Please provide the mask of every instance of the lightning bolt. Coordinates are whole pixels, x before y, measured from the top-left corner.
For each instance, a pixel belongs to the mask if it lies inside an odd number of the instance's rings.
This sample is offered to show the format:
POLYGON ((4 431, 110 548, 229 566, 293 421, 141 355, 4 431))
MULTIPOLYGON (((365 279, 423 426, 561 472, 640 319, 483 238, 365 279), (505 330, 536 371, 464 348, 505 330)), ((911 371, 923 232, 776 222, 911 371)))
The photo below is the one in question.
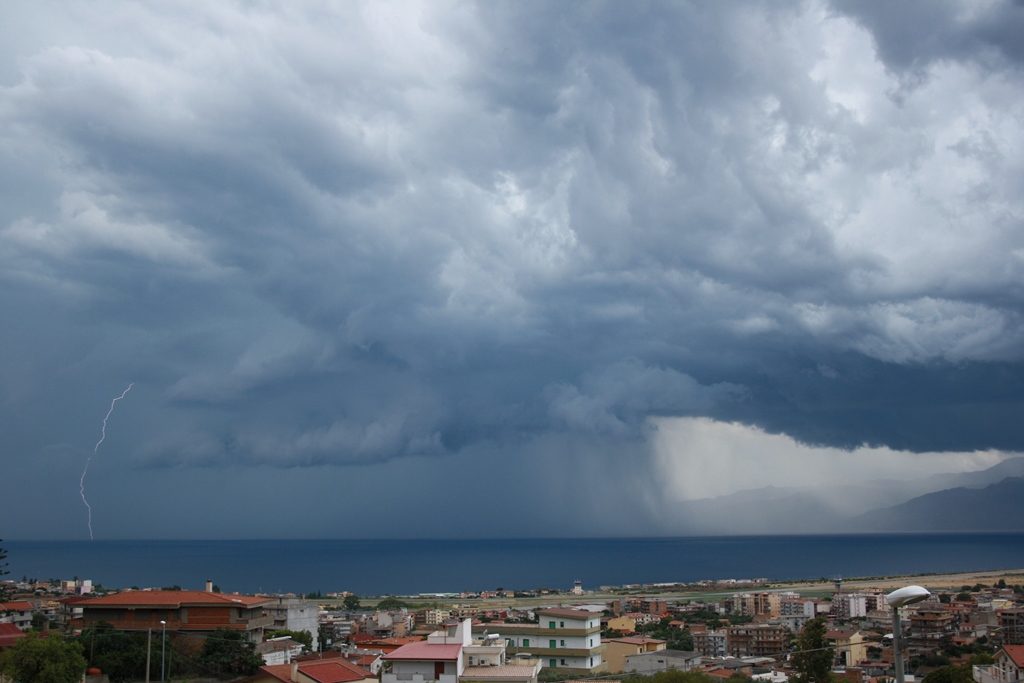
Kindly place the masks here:
POLYGON ((90 538, 90 540, 94 540, 92 524, 92 509, 86 497, 85 490, 85 481, 92 459, 98 452, 99 448, 106 438, 106 430, 108 421, 112 414, 118 401, 122 400, 135 384, 131 382, 123 392, 112 400, 108 411, 103 419, 100 438, 94 447, 93 453, 88 457, 80 479, 80 494, 83 502, 87 509, 88 515, 87 520, 90 538))

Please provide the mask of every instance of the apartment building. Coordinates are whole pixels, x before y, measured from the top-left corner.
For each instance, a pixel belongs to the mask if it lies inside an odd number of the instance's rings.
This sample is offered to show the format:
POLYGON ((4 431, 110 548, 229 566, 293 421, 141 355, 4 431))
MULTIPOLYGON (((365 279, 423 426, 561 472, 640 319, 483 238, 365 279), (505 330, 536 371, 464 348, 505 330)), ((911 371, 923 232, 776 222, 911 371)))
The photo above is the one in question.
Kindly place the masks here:
POLYGON ((851 593, 847 594, 836 594, 833 598, 831 609, 831 616, 837 619, 847 619, 865 617, 868 611, 868 603, 866 595, 858 593, 851 593))
POLYGON ((755 656, 777 657, 781 653, 787 650, 789 639, 789 632, 782 626, 772 624, 746 625, 732 626, 727 628, 727 650, 729 655, 740 657, 755 656))
POLYGON ((910 639, 920 641, 935 641, 950 637, 956 632, 955 615, 947 610, 932 610, 920 610, 910 615, 910 639))
POLYGON ((537 609, 538 624, 517 624, 499 623, 483 624, 476 627, 480 632, 499 633, 506 638, 510 654, 524 654, 541 659, 543 667, 573 669, 588 673, 604 669, 603 648, 601 639, 600 614, 584 610, 565 608, 537 609))
POLYGON ((276 630, 286 630, 309 633, 312 637, 311 649, 315 651, 320 649, 318 645, 319 625, 319 605, 314 602, 298 598, 288 598, 280 597, 271 599, 263 608, 266 615, 272 617, 273 621, 272 625, 266 628, 276 630))
POLYGON ((75 607, 82 609, 82 616, 72 622, 75 628, 85 628, 101 622, 111 623, 116 629, 129 631, 164 630, 171 632, 209 633, 219 629, 228 629, 243 632, 251 642, 262 642, 265 629, 273 626, 273 617, 266 615, 264 609, 273 599, 263 597, 195 591, 140 591, 123 592, 82 600, 75 603, 75 607))
POLYGON ((726 612, 750 617, 761 616, 776 617, 781 613, 782 598, 778 593, 766 592, 757 592, 755 593, 738 593, 723 601, 726 612))
POLYGON ((1003 609, 998 612, 999 635, 1003 644, 1020 645, 1024 644, 1024 608, 1012 608, 1008 609, 1003 609))
POLYGON ((711 630, 699 631, 693 630, 692 634, 695 650, 704 656, 709 657, 723 657, 727 655, 728 651, 728 633, 724 630, 711 630))

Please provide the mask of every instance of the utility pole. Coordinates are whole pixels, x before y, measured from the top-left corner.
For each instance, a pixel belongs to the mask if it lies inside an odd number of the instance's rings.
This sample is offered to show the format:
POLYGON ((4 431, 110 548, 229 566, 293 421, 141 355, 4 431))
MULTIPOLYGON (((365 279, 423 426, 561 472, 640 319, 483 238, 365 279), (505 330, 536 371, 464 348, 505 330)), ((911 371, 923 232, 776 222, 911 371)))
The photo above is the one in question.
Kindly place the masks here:
POLYGON ((161 620, 162 629, 161 630, 161 683, 165 682, 165 661, 166 639, 166 620, 161 620))
POLYGON ((146 658, 145 679, 145 683, 150 683, 150 673, 151 651, 152 628, 147 628, 147 649, 146 658))

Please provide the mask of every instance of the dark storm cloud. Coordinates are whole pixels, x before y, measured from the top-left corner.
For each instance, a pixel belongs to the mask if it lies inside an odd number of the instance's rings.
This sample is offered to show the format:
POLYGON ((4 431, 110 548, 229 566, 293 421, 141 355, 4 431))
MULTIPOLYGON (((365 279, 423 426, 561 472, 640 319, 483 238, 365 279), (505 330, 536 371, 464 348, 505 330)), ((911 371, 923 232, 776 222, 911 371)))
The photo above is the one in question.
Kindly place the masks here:
POLYGON ((833 4, 838 10, 855 18, 871 31, 877 44, 880 57, 893 69, 920 69, 937 59, 971 59, 984 61, 987 65, 1004 60, 1019 67, 1024 61, 1024 47, 1019 38, 1024 28, 1024 5, 1017 0, 989 3, 963 3, 950 0, 889 3, 879 0, 864 2, 834 0, 833 4))
MULTIPOLYGON (((73 444, 89 441, 98 409, 129 380, 138 384, 100 467, 140 484, 244 470, 246 486, 271 485, 285 468, 383 486, 406 462, 425 487, 449 490, 499 471, 512 482, 502 501, 558 472, 588 477, 588 486, 545 492, 582 501, 579 525, 604 491, 631 490, 637 514, 657 518, 646 461, 649 418, 693 415, 738 420, 812 443, 850 447, 865 443, 914 450, 1021 449, 1022 358, 1021 87, 1004 69, 1020 57, 1005 28, 1019 20, 1019 5, 942 5, 929 15, 916 5, 719 4, 486 4, 183 8, 22 6, 7 26, 0 96, 0 228, 4 327, 0 380, 18 481, 35 482, 31 454, 56 449, 45 476, 78 469, 73 444), (902 91, 901 69, 915 70, 915 88, 902 91)), ((356 484, 347 491, 356 509, 372 495, 356 484)))

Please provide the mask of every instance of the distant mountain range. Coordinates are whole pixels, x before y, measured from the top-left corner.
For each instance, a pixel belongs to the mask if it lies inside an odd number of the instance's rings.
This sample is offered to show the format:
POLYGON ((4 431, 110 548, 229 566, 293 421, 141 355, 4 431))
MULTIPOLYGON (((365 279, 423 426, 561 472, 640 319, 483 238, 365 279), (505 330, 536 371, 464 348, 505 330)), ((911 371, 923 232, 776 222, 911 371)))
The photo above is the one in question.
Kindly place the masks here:
POLYGON ((854 519, 853 523, 872 531, 966 531, 973 530, 1014 531, 1024 529, 1024 477, 1008 477, 999 482, 980 488, 957 487, 927 494, 895 506, 871 511, 854 519))
POLYGON ((678 513, 694 533, 715 534, 831 533, 840 532, 911 531, 1024 530, 1024 457, 1014 457, 982 471, 934 475, 918 480, 881 480, 851 484, 839 481, 817 487, 764 487, 712 498, 682 502, 678 513))

